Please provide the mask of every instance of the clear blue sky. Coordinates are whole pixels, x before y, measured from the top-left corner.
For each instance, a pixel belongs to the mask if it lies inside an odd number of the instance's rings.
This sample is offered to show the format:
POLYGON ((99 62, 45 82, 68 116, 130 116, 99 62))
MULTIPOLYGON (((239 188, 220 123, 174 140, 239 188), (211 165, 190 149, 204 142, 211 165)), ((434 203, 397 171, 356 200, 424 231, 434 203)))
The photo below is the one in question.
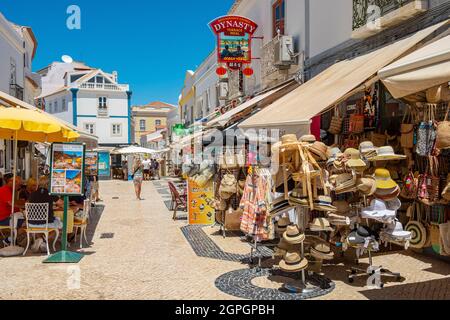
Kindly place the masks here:
POLYGON ((195 69, 214 48, 216 39, 207 25, 212 19, 227 13, 234 0, 136 0, 118 1, 96 0, 22 0, 0 0, 0 10, 7 19, 18 24, 32 27, 39 44, 36 56, 33 62, 33 69, 37 70, 54 61, 59 61, 62 54, 67 54, 78 60, 108 72, 117 70, 119 74, 119 82, 130 84, 133 92, 133 104, 143 104, 157 100, 176 104, 183 82, 186 69, 195 69), (81 7, 81 30, 70 30, 66 27, 67 7, 73 3, 81 7))

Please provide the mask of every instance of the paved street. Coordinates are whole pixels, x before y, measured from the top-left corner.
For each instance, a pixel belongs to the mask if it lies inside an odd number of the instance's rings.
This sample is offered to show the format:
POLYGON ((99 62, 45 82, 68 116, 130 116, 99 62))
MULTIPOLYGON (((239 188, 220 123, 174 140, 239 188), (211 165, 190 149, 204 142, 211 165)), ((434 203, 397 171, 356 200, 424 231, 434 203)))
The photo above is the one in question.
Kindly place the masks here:
MULTIPOLYGON (((1 258, 2 280, 0 299, 234 299, 216 288, 215 281, 218 277, 231 271, 248 267, 232 257, 249 254, 249 247, 236 236, 223 239, 215 229, 208 227, 201 230, 212 242, 207 241, 217 252, 229 254, 227 260, 222 260, 219 253, 216 258, 198 257, 180 229, 187 224, 185 220, 173 221, 164 201, 169 198, 163 183, 145 182, 143 189, 144 201, 135 201, 132 184, 119 181, 101 182, 101 195, 104 200, 103 205, 93 214, 88 237, 92 242, 90 248, 83 250, 86 255, 78 265, 46 265, 41 263, 45 256, 29 254, 25 257, 1 258), (78 290, 77 276, 78 271, 81 279, 78 290)), ((324 267, 325 275, 336 283, 336 290, 320 299, 450 299, 450 264, 420 255, 400 252, 375 257, 374 262, 394 271, 401 272, 405 279, 400 282, 387 282, 384 290, 370 290, 364 287, 366 281, 356 281, 351 285, 346 283, 346 269, 342 264, 324 267)), ((281 285, 276 277, 261 277, 253 280, 252 284, 261 287, 278 289, 281 285)))

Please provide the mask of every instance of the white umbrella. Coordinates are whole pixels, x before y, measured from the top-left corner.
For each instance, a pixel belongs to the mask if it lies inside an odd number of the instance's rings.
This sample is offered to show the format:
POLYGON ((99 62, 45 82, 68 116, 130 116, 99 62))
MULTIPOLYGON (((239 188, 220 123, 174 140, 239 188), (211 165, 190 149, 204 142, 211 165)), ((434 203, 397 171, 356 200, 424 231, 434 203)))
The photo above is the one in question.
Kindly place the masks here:
POLYGON ((130 146, 118 150, 118 153, 121 154, 125 155, 138 154, 154 154, 158 153, 158 151, 141 147, 134 146, 130 146))

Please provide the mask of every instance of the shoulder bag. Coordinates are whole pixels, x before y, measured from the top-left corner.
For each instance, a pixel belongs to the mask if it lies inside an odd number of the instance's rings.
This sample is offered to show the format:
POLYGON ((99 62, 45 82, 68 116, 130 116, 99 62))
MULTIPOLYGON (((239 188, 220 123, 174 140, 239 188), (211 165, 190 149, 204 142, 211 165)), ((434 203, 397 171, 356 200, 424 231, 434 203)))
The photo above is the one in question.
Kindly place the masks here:
POLYGON ((436 130, 434 120, 434 105, 427 104, 425 105, 424 116, 423 121, 419 125, 417 132, 417 142, 416 153, 422 156, 427 156, 431 154, 434 148, 436 137, 436 130))
POLYGON ((412 149, 414 146, 414 123, 412 111, 410 106, 408 106, 403 119, 401 126, 401 146, 404 148, 412 149))
POLYGON ((449 106, 445 117, 443 121, 442 121, 437 124, 436 133, 436 148, 441 150, 450 148, 450 120, 449 122, 448 117, 450 110, 449 106))

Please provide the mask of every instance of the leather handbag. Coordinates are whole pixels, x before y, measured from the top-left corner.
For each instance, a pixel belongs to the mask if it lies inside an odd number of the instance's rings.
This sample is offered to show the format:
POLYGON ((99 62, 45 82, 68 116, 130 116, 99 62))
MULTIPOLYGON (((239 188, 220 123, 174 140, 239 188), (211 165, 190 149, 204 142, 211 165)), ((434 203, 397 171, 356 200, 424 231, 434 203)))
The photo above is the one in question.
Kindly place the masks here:
POLYGON ((334 135, 337 135, 341 133, 342 132, 343 122, 344 121, 342 117, 339 115, 339 111, 336 107, 336 114, 332 117, 329 129, 328 128, 328 132, 334 135))
POLYGON ((349 133, 354 133, 356 134, 364 132, 364 115, 358 111, 359 112, 351 115, 350 114, 349 125, 349 133))
POLYGON ((236 177, 232 174, 225 174, 222 179, 221 182, 219 189, 219 193, 221 198, 224 199, 228 199, 232 197, 233 195, 237 193, 237 182, 236 177))
POLYGON ((414 199, 417 197, 418 185, 418 181, 416 177, 414 176, 413 172, 409 172, 406 176, 404 180, 400 196, 405 199, 414 199))
POLYGON ((438 123, 436 129, 436 148, 441 150, 450 148, 450 122, 448 119, 448 117, 450 110, 448 110, 444 119, 444 120, 438 123))
POLYGON ((414 121, 412 113, 409 105, 406 111, 402 122, 400 132, 401 130, 401 146, 404 148, 412 149, 414 146, 414 121))

